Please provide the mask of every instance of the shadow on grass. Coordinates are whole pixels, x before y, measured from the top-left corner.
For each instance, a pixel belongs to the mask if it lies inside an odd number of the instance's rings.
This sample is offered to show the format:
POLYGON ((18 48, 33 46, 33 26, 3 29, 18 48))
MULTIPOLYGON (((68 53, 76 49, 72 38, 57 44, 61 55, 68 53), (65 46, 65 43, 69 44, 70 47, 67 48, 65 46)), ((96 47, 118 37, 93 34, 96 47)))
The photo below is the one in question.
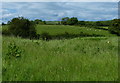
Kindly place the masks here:
POLYGON ((64 33, 64 34, 50 35, 48 34, 50 33, 42 33, 39 38, 42 38, 40 39, 48 41, 51 40, 57 40, 55 39, 59 40, 66 39, 70 39, 78 37, 105 37, 105 35, 101 35, 93 34, 87 34, 82 32, 79 34, 71 34, 67 32, 64 33))
MULTIPOLYGON (((37 34, 37 36, 36 37, 32 39, 28 38, 24 38, 26 39, 30 39, 31 40, 36 39, 37 40, 41 39, 46 41, 53 40, 59 40, 70 39, 78 37, 105 37, 105 35, 91 34, 84 33, 82 32, 78 34, 71 34, 67 32, 66 32, 62 34, 50 35, 49 33, 45 32, 41 34, 37 34)), ((12 35, 2 33, 2 35, 7 36, 14 36, 12 35)))

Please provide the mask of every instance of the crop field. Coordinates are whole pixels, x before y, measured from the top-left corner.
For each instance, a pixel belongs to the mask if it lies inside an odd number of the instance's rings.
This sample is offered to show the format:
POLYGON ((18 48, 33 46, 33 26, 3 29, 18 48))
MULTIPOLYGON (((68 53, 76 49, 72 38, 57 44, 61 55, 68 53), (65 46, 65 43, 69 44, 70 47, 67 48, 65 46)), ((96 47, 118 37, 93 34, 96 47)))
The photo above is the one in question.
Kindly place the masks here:
POLYGON ((52 25, 37 25, 36 30, 37 28, 37 33, 42 34, 40 33, 47 32, 51 35, 62 34, 66 32, 74 34, 78 34, 81 32, 91 34, 95 33, 93 34, 105 35, 105 37, 78 37, 70 39, 56 40, 45 41, 40 39, 41 40, 34 40, 24 39, 19 37, 15 37, 3 36, 2 47, 2 76, 2 80, 5 81, 113 81, 118 80, 118 37, 112 34, 105 30, 96 29, 83 27, 73 26, 52 25), (9 50, 8 46, 12 43, 16 46, 20 48, 17 50, 22 50, 21 55, 18 57, 8 56, 7 54, 9 50))

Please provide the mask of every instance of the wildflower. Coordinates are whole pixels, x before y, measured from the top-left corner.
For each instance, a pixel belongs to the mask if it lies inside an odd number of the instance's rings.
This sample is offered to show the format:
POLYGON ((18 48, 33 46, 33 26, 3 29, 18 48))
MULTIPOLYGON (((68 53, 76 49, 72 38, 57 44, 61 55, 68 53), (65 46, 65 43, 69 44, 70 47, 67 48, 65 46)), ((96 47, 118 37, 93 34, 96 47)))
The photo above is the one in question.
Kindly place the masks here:
POLYGON ((107 43, 110 43, 110 41, 107 41, 107 43))

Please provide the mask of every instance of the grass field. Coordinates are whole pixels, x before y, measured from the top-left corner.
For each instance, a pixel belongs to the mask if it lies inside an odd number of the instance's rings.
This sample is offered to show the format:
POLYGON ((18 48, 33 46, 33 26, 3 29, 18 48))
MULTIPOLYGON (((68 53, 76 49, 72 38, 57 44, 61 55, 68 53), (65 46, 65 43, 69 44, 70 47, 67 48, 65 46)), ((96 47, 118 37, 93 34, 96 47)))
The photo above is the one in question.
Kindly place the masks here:
POLYGON ((71 26, 67 25, 69 26, 59 25, 37 25, 36 29, 38 34, 41 34, 45 32, 49 33, 51 35, 64 34, 66 32, 68 32, 70 34, 80 34, 82 32, 90 35, 94 34, 98 35, 111 36, 115 36, 111 34, 108 32, 109 31, 98 29, 83 27, 75 26, 71 26))
MULTIPOLYGON (((43 34, 41 33, 47 32, 48 34, 53 36, 56 35, 64 34, 66 32, 70 34, 77 34, 84 33, 90 35, 94 34, 97 35, 101 35, 111 37, 112 36, 116 36, 112 34, 111 35, 109 31, 100 29, 89 28, 85 27, 73 26, 66 25, 68 26, 62 25, 37 25, 36 28, 36 30, 38 34, 43 34)), ((3 26, 2 31, 3 29, 3 31, 8 29, 8 25, 4 25, 6 26, 3 26)), ((106 28, 108 27, 104 27, 102 28, 106 28)))
MULTIPOLYGON (((2 80, 2 39, 1 32, 0 35, 0 83, 2 80)), ((2 27, 0 25, 0 32, 2 31, 2 27)))
POLYGON ((80 31, 91 34, 93 33, 96 34, 103 34, 107 37, 79 37, 71 39, 57 40, 44 41, 42 40, 36 40, 22 39, 17 37, 13 37, 3 36, 3 40, 2 44, 3 46, 2 55, 3 73, 2 80, 5 81, 111 81, 118 80, 118 37, 111 34, 108 31, 96 29, 82 27, 68 26, 48 25, 39 25, 35 28, 37 29, 37 33, 47 32, 51 35, 61 34, 65 32, 66 31, 70 33, 74 33, 76 34, 82 32, 80 31), (23 50, 21 57, 16 58, 11 56, 11 58, 8 58, 8 55, 5 54, 8 52, 8 47, 10 43, 11 43, 14 42, 19 48, 23 50))

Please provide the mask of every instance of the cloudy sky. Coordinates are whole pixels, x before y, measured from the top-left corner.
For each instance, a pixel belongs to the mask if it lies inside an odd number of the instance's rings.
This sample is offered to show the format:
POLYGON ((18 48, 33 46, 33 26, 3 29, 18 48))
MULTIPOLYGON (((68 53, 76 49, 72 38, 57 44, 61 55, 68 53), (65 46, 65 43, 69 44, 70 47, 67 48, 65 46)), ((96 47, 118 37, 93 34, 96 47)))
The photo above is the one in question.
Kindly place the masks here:
POLYGON ((2 5, 2 10, 1 8, 0 12, 2 12, 2 19, 0 19, 0 21, 6 22, 15 17, 22 16, 28 18, 32 20, 36 19, 40 19, 50 21, 57 21, 64 17, 76 17, 80 20, 91 21, 106 20, 110 20, 118 17, 118 3, 116 2, 3 2, 2 5))

